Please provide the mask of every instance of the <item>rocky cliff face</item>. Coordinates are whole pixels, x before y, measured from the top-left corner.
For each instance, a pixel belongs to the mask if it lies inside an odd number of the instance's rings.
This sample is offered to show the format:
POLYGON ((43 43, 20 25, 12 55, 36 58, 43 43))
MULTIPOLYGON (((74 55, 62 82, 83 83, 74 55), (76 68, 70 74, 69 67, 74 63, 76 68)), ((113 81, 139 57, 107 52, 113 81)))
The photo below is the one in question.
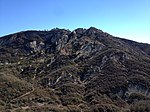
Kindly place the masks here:
POLYGON ((139 43, 132 41, 115 37, 107 33, 93 27, 87 29, 80 28, 72 31, 57 28, 49 31, 27 31, 9 35, 0 38, 0 107, 1 111, 37 111, 72 112, 107 112, 105 111, 113 112, 136 111, 150 111, 149 103, 150 101, 150 45, 139 43), (143 106, 140 108, 134 108, 139 105, 143 106))

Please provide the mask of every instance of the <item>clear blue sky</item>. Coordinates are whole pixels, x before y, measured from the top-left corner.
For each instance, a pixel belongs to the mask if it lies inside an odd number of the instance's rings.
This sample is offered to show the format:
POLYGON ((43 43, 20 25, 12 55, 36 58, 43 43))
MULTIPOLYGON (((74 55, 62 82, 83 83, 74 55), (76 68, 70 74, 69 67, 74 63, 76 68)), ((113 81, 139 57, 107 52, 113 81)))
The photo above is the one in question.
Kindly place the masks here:
POLYGON ((115 36, 120 36, 118 37, 126 38, 137 41, 142 42, 150 43, 150 0, 0 0, 0 36, 20 31, 29 30, 40 30, 49 29, 57 27, 62 28, 73 30, 79 27, 88 28, 92 26, 96 27, 115 36))

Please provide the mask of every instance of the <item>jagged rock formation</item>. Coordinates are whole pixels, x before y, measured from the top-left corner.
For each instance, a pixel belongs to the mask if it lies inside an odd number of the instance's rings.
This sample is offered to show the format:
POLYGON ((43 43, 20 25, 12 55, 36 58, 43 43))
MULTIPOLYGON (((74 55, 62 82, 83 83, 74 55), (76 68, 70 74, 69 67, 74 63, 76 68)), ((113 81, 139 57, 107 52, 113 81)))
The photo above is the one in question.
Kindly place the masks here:
POLYGON ((66 112, 115 112, 150 111, 149 103, 150 101, 150 45, 119 38, 111 35, 98 29, 92 27, 88 29, 79 28, 71 32, 72 31, 56 28, 49 31, 25 31, 5 36, 0 38, 0 110, 3 111, 43 111, 66 112), (138 105, 142 105, 141 109, 138 105))

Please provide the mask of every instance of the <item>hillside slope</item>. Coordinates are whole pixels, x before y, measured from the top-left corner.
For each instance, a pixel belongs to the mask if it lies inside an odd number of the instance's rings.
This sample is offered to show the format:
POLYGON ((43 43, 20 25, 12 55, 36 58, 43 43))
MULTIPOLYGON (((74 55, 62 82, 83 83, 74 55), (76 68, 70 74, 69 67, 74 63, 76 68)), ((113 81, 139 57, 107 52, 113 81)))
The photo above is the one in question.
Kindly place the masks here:
POLYGON ((150 112, 150 45, 148 44, 139 43, 132 41, 115 37, 101 30, 92 27, 88 29, 79 28, 71 32, 68 30, 55 28, 49 31, 25 31, 5 36, 0 38, 0 111, 33 112, 31 111, 39 112, 43 111, 62 112, 131 112, 137 112, 141 111, 150 112))

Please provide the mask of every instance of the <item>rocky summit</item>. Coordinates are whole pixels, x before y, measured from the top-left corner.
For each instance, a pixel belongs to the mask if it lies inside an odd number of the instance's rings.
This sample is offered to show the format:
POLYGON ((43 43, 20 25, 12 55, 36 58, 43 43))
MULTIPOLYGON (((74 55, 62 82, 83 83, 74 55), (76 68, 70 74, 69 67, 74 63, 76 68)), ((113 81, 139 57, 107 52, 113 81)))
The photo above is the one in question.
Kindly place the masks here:
POLYGON ((88 29, 79 28, 73 31, 56 28, 49 31, 25 31, 5 36, 0 38, 0 111, 3 112, 150 112, 150 45, 116 37, 113 36, 96 28, 92 27, 88 29))

